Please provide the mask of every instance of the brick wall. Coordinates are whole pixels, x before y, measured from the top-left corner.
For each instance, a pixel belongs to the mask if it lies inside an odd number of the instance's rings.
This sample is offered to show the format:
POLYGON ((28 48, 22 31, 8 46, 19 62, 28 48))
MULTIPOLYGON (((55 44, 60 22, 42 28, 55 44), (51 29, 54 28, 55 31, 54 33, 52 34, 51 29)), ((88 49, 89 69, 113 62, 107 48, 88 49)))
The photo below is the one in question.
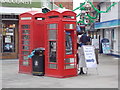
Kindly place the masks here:
POLYGON ((61 4, 63 4, 61 5, 67 9, 73 10, 73 1, 71 0, 65 0, 63 3, 63 0, 58 0, 62 2, 54 2, 58 7, 60 3, 61 4))

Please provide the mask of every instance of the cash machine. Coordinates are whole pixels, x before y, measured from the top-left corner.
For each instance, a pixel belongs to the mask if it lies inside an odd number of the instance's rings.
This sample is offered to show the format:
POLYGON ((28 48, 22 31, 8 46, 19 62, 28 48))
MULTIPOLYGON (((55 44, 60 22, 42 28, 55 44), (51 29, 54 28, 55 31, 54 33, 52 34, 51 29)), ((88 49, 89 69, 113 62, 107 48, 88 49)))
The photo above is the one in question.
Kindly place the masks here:
POLYGON ((74 12, 70 11, 53 10, 53 11, 48 12, 46 15, 46 23, 45 46, 45 76, 48 76, 62 78, 76 76, 77 74, 77 69, 76 54, 77 50, 76 49, 77 38, 76 31, 76 14, 74 12))

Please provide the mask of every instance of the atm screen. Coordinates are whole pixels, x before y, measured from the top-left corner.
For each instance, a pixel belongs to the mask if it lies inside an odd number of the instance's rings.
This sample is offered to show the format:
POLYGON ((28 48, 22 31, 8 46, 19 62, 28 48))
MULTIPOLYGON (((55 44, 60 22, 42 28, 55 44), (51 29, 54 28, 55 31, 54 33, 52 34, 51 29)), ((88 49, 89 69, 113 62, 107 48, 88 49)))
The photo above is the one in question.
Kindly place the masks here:
POLYGON ((66 32, 66 54, 72 54, 72 48, 73 50, 72 45, 72 39, 71 32, 66 32))

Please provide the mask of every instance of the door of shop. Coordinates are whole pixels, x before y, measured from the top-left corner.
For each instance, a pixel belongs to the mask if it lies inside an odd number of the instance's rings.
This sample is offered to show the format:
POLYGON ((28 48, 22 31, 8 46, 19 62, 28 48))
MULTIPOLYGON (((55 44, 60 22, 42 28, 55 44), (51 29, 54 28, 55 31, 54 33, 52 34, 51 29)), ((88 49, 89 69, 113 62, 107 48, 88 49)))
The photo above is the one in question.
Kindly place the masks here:
POLYGON ((12 21, 8 20, 10 21, 6 20, 4 21, 2 21, 2 29, 0 29, 1 35, 1 42, 0 57, 2 59, 17 59, 18 57, 18 21, 12 21))

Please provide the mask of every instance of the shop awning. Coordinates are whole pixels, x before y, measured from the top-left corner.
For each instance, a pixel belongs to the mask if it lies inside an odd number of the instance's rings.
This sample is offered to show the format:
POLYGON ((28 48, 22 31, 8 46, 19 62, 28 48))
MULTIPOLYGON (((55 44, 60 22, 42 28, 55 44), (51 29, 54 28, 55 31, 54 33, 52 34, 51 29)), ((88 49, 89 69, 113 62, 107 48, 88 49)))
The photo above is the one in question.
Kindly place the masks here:
POLYGON ((95 23, 94 26, 95 29, 102 29, 106 28, 119 27, 120 25, 120 19, 116 19, 112 20, 103 22, 95 23))

